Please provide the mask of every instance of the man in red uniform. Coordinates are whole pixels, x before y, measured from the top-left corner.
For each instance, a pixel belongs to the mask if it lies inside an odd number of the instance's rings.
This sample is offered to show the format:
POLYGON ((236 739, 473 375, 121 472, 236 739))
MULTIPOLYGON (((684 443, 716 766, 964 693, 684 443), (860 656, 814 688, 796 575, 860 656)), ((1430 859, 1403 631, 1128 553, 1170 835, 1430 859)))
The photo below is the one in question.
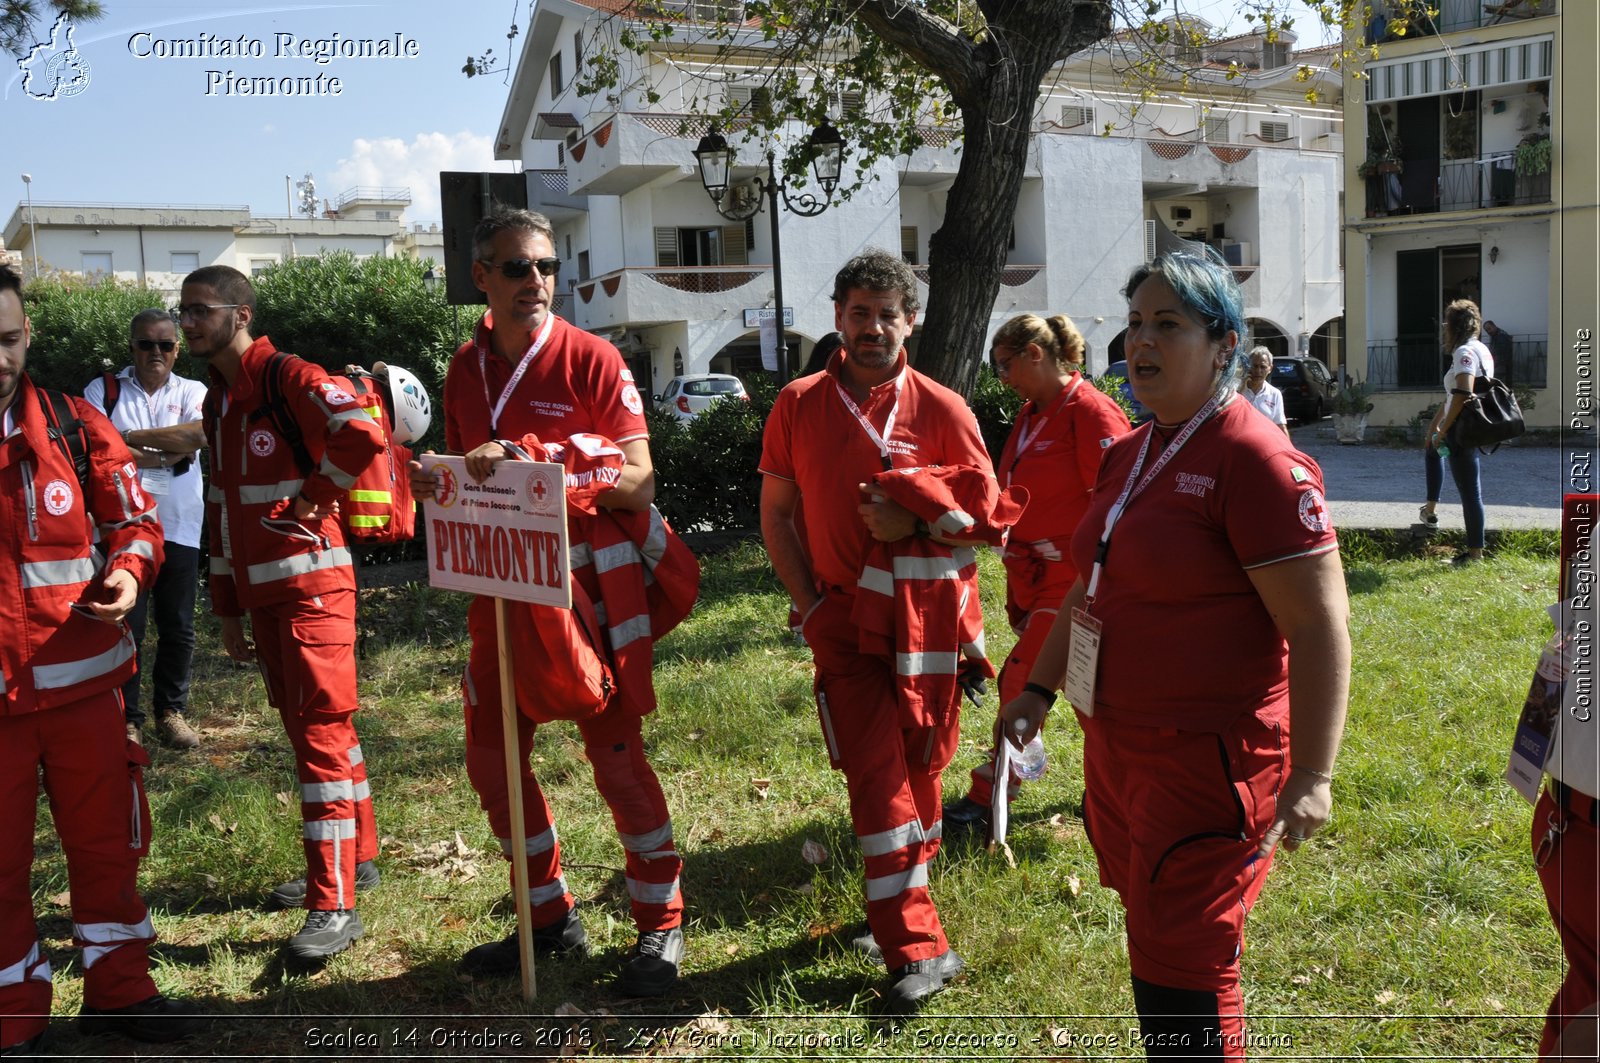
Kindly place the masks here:
POLYGON ((119 1033, 144 1041, 172 1041, 187 1035, 195 1021, 161 995, 148 973, 147 949, 155 933, 135 883, 139 861, 148 848, 150 819, 141 784, 146 755, 125 733, 120 687, 134 672, 134 646, 123 619, 162 561, 162 534, 151 499, 142 492, 132 456, 108 420, 84 401, 69 400, 87 435, 88 472, 81 482, 72 460, 48 435, 42 400, 24 372, 31 325, 23 310, 20 275, 0 264, 0 526, 6 529, 0 577, 0 609, 13 625, 0 643, 0 1051, 24 1055, 38 1047, 47 1025, 52 994, 51 967, 38 938, 29 890, 40 769, 72 883, 73 938, 82 949, 85 999, 80 1024, 87 1033, 119 1033))
MULTIPOLYGON (((502 209, 481 220, 474 233, 473 279, 490 305, 473 338, 458 350, 448 372, 444 392, 447 448, 466 457, 468 473, 481 481, 521 441, 556 443, 579 433, 600 434, 616 444, 626 459, 617 484, 596 499, 603 509, 640 512, 650 510, 656 486, 641 398, 616 347, 565 322, 550 310, 559 264, 548 219, 530 211, 502 209)), ((639 699, 611 696, 604 710, 578 724, 600 794, 609 806, 626 853, 626 882, 639 937, 618 984, 630 996, 660 996, 676 985, 683 949, 680 868, 664 793, 643 751, 639 699)), ((468 773, 508 859, 512 849, 493 598, 479 597, 467 615, 473 645, 463 685, 468 773)), ((588 939, 561 869, 559 843, 549 807, 528 763, 536 726, 527 711, 518 714, 528 879, 535 949, 545 953, 584 953, 588 939)), ((461 969, 471 975, 509 975, 521 970, 516 932, 502 940, 478 946, 464 956, 461 969)), ((413 493, 431 499, 435 482, 413 462, 413 493)), ((592 549, 569 521, 574 555, 592 549)), ((608 630, 611 650, 621 648, 622 628, 608 630)))
POLYGON ((282 397, 313 467, 304 469, 272 417, 259 415, 267 401, 266 369, 276 350, 267 337, 251 338, 255 294, 247 277, 230 267, 209 265, 187 276, 181 293, 180 322, 191 352, 211 366, 206 423, 211 464, 207 511, 212 609, 220 617, 224 650, 237 661, 258 661, 271 705, 278 709, 296 756, 308 876, 273 891, 279 903, 299 901, 308 911, 304 927, 288 941, 289 953, 303 960, 320 960, 346 949, 365 932, 355 906, 355 889, 377 884, 377 839, 364 760, 352 719, 357 706, 354 572, 336 506, 366 465, 383 451, 382 432, 353 396, 335 385, 316 364, 291 357, 278 369, 282 397), (254 644, 242 623, 248 610, 254 644))
POLYGON ((941 833, 940 775, 959 738, 958 687, 930 727, 901 719, 894 656, 864 653, 853 617, 859 576, 873 540, 890 544, 927 531, 910 511, 863 487, 878 473, 893 467, 972 466, 994 476, 974 418, 961 397, 908 367, 903 345, 915 322, 918 306, 914 276, 897 256, 873 249, 848 262, 836 277, 833 298, 844 351, 821 373, 792 382, 780 395, 765 429, 763 456, 762 531, 771 562, 803 618, 802 632, 814 655, 818 707, 831 763, 846 774, 853 824, 865 858, 868 924, 894 980, 886 1001, 893 1012, 912 1011, 962 969, 962 959, 950 948, 928 889, 928 865, 937 852, 941 833), (802 500, 806 511, 804 542, 793 518, 802 500))

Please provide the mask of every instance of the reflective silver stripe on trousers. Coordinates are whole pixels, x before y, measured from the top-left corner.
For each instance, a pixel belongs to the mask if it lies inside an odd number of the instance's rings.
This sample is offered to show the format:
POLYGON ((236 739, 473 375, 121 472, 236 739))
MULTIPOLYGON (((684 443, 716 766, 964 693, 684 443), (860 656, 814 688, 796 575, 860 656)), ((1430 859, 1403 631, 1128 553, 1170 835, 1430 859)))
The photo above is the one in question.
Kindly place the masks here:
POLYGON ((364 754, 359 744, 351 747, 348 751, 349 762, 353 766, 364 763, 364 754))
POLYGON ((627 888, 632 899, 641 903, 652 904, 668 904, 679 894, 679 881, 676 877, 671 883, 662 884, 642 882, 627 876, 625 880, 627 888))
POLYGON ((956 673, 960 654, 953 652, 923 652, 919 653, 896 653, 897 674, 907 676, 936 674, 941 675, 952 675, 956 673))
POLYGON ((673 827, 670 817, 663 825, 651 831, 640 834, 629 834, 618 831, 618 836, 626 849, 637 854, 654 852, 663 849, 673 839, 673 827))
POLYGON ((825 694, 818 690, 817 697, 824 734, 826 744, 832 761, 840 760, 839 748, 825 694))
POLYGON ((316 841, 331 840, 337 841, 353 839, 355 835, 355 818, 339 819, 305 821, 303 827, 303 838, 316 841))
POLYGON ((213 503, 220 504, 226 502, 226 497, 222 489, 213 482, 207 486, 206 499, 207 503, 213 503))
POLYGON ((961 566, 954 557, 926 556, 898 556, 893 559, 894 574, 897 579, 931 580, 952 579, 959 579, 961 566))
POLYGON ((866 897, 869 902, 885 900, 915 888, 926 888, 928 881, 928 877, 926 864, 917 864, 908 870, 866 880, 866 897))
POLYGON ((887 570, 871 566, 865 566, 857 578, 857 588, 888 596, 893 596, 893 575, 887 570))
POLYGON ((648 637, 652 634, 650 618, 647 613, 629 619, 614 626, 608 626, 608 640, 613 650, 618 650, 638 639, 648 637))
POLYGON ((340 780, 336 781, 301 784, 301 800, 305 803, 322 803, 354 799, 354 788, 351 780, 340 780))
POLYGON ((134 648, 131 636, 125 633, 112 648, 94 657, 56 664, 35 666, 33 670, 34 686, 38 689, 54 689, 67 687, 114 671, 133 658, 134 648))
POLYGON ((566 878, 562 875, 552 882, 541 886, 529 888, 528 893, 530 904, 534 906, 560 899, 568 892, 566 878))
POLYGON ((356 801, 361 801, 370 800, 370 783, 364 780, 356 783, 355 782, 353 794, 356 801))
MULTIPOLYGON (((524 856, 534 856, 548 851, 554 847, 559 837, 553 824, 551 827, 537 835, 525 838, 524 856)), ((509 858, 512 854, 512 840, 508 838, 498 838, 503 853, 509 858)))
POLYGON ((74 936, 79 940, 91 942, 82 949, 84 969, 90 969, 108 953, 126 943, 153 940, 155 935, 149 915, 139 924, 100 923, 84 924, 74 923, 74 936))
POLYGON ((885 831, 858 837, 858 840, 864 856, 870 857, 884 856, 932 836, 924 831, 919 820, 914 819, 902 825, 885 831))
POLYGON ((244 504, 266 504, 276 501, 293 499, 302 489, 304 481, 300 478, 267 485, 240 485, 237 489, 240 502, 244 504))
POLYGON ((0 987, 20 984, 26 980, 38 980, 48 983, 52 981, 52 971, 47 957, 42 959, 37 939, 22 959, 4 968, 0 968, 0 987))
POLYGON ((26 562, 19 566, 21 585, 24 590, 84 583, 92 579, 96 572, 96 561, 91 556, 66 560, 26 562))
POLYGON ((247 576, 250 583, 260 584, 339 567, 349 567, 353 564, 351 551, 343 546, 309 553, 297 554, 277 561, 258 563, 247 568, 247 576))
POLYGON ((226 558, 221 556, 211 556, 209 559, 209 570, 211 574, 218 575, 225 575, 232 576, 232 571, 231 566, 226 558))

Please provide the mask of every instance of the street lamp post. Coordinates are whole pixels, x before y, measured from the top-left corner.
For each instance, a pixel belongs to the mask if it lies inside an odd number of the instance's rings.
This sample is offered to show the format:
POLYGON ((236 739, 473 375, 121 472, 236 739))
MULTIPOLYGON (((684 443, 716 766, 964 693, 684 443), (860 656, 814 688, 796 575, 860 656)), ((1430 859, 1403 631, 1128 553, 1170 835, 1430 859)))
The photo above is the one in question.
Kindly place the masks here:
POLYGON ((810 135, 807 144, 814 172, 823 192, 820 198, 809 191, 791 195, 786 177, 779 178, 775 165, 775 150, 769 148, 766 154, 766 176, 753 178, 758 193, 747 208, 725 207, 734 153, 723 136, 713 128, 700 141, 694 152, 699 166, 702 183, 720 215, 733 221, 746 221, 761 210, 763 196, 769 211, 778 340, 778 384, 781 389, 789 380, 782 273, 782 260, 778 210, 780 194, 787 210, 804 217, 815 217, 827 209, 839 180, 843 151, 843 138, 831 124, 825 120, 810 135))
POLYGON ((39 264, 39 259, 37 247, 37 237, 34 210, 31 197, 31 186, 32 178, 30 173, 24 172, 21 177, 26 189, 28 205, 30 236, 30 241, 34 263, 34 272, 33 277, 36 281, 40 275, 39 264))

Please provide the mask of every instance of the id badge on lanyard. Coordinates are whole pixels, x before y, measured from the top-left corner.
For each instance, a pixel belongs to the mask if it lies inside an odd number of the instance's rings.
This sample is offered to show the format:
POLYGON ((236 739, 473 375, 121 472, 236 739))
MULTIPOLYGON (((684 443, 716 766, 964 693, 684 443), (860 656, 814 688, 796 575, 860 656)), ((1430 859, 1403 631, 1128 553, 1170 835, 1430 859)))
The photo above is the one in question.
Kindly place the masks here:
POLYGON ((1219 409, 1220 397, 1214 395, 1187 423, 1141 479, 1140 474, 1148 454, 1154 427, 1147 434, 1121 493, 1109 509, 1097 549, 1083 604, 1071 612, 1071 640, 1063 692, 1076 710, 1087 716, 1093 716, 1098 656, 1102 634, 1102 622, 1090 613, 1100 583, 1113 529, 1127 507, 1144 490, 1197 431, 1219 409))

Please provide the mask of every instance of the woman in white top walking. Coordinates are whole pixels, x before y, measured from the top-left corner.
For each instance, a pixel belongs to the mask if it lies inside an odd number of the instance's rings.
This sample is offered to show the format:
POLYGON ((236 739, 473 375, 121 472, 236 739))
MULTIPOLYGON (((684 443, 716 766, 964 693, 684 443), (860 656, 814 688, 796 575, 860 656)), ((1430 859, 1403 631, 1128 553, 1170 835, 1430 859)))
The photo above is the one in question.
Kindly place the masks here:
POLYGON ((1421 519, 1430 526, 1439 523, 1435 512, 1443 481, 1443 458, 1447 455, 1453 479, 1461 499, 1466 530, 1466 550, 1456 555, 1452 563, 1459 566, 1482 560, 1485 540, 1485 513, 1481 490, 1478 449, 1452 443, 1448 435, 1467 397, 1472 395, 1476 377, 1494 378, 1493 353, 1478 339, 1481 321, 1480 309, 1473 301, 1464 299, 1452 302, 1445 310, 1444 331, 1445 345, 1453 351, 1451 364, 1443 379, 1447 397, 1435 415, 1424 443, 1427 500, 1420 510, 1421 519))

